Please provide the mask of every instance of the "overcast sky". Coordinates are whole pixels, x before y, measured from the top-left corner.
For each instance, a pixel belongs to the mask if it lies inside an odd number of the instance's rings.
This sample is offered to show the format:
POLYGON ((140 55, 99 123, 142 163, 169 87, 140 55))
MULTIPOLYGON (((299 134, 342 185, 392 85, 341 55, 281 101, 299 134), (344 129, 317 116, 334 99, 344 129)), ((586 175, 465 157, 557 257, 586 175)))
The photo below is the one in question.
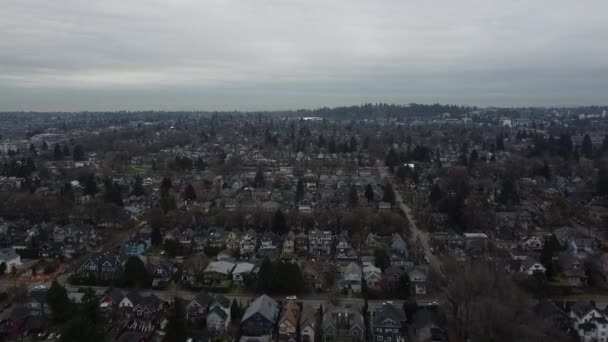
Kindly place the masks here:
POLYGON ((479 105, 566 105, 608 104, 608 0, 534 0, 415 1, 403 0, 143 0, 2 0, 0 7, 0 110, 120 110, 155 109, 246 110, 310 108, 384 101, 392 103, 449 103, 479 105))

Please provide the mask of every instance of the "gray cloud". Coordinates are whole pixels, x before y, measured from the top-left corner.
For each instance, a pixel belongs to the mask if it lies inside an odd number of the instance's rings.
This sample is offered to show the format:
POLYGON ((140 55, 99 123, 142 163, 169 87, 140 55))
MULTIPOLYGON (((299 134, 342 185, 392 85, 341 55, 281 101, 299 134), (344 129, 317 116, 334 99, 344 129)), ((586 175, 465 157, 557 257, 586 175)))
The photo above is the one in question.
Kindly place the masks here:
POLYGON ((173 0, 109 0, 93 3, 76 0, 5 0, 0 11, 0 110, 203 109, 276 109, 351 104, 368 101, 411 102, 444 102, 489 105, 568 105, 606 102, 604 93, 608 86, 608 23, 606 17, 608 2, 551 0, 521 1, 464 0, 460 1, 258 0, 173 0))

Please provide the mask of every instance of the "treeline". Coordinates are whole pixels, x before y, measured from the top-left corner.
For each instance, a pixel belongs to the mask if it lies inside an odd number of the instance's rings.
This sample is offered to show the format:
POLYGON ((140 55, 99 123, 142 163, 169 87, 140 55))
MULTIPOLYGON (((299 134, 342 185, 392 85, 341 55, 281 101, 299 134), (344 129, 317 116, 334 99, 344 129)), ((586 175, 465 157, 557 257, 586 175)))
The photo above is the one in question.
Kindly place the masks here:
POLYGON ((339 119, 356 119, 381 117, 394 118, 399 118, 413 116, 433 116, 445 113, 449 113, 454 116, 461 116, 477 108, 463 106, 435 104, 430 105, 418 104, 412 103, 408 105, 400 105, 380 103, 373 104, 369 103, 358 106, 353 106, 329 108, 328 107, 312 110, 303 110, 297 111, 298 115, 307 116, 314 116, 339 119))

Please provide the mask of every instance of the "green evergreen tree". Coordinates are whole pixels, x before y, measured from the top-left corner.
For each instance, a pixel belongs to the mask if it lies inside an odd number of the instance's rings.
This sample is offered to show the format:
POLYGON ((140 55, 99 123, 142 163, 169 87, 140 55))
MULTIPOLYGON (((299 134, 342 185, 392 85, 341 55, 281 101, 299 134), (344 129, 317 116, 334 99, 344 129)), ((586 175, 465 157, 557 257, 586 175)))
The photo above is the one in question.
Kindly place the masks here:
POLYGON ((296 202, 297 202, 301 201, 304 197, 304 187, 303 183, 301 179, 299 179, 297 183, 296 190, 296 202))
POLYGON ((163 340, 165 342, 185 342, 188 336, 187 333, 187 322, 185 312, 185 308, 180 298, 174 297, 173 304, 168 314, 168 319, 166 329, 166 334, 163 340))
POLYGON ((279 208, 275 213, 272 222, 272 231, 277 234, 281 235, 285 234, 289 231, 288 230, 285 217, 283 213, 279 208))
POLYGON ((52 314, 53 320, 57 322, 64 322, 70 318, 72 312, 72 308, 70 300, 69 301, 67 290, 55 280, 54 280, 46 294, 47 301, 51 310, 52 314))
POLYGON ((368 202, 372 202, 374 199, 374 191, 372 185, 368 183, 366 186, 365 192, 365 196, 368 201, 368 202))
POLYGON ((184 200, 191 201, 193 201, 197 199, 197 195, 195 190, 193 186, 191 184, 187 184, 186 188, 185 188, 183 196, 184 196, 184 200))

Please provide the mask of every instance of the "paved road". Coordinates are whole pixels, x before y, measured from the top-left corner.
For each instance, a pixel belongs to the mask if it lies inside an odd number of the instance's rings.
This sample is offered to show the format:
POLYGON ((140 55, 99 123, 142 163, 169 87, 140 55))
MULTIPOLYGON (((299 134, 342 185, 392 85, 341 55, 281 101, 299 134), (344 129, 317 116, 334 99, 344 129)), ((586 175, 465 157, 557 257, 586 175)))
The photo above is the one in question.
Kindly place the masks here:
POLYGON ((392 185, 395 190, 396 203, 406 216, 409 222, 409 228, 411 232, 411 240, 414 244, 419 241, 424 253, 429 259, 431 266, 438 270, 440 269, 441 262, 430 250, 430 237, 429 233, 418 228, 415 220, 411 212, 411 208, 406 205, 402 198, 400 191, 398 191, 399 187, 394 182, 394 178, 388 171, 388 167, 384 166, 383 162, 377 159, 376 163, 379 175, 381 179, 387 179, 392 185))

